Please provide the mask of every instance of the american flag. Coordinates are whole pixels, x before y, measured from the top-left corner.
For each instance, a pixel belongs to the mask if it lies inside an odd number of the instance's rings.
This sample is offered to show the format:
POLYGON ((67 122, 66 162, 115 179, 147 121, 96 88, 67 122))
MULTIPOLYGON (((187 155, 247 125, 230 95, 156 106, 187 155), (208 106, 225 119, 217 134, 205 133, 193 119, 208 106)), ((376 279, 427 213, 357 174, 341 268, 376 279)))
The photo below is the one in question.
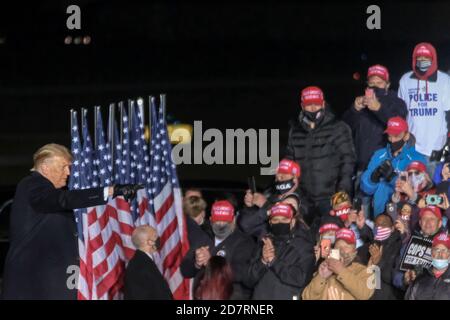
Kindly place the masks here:
MULTIPOLYGON (((122 138, 119 137, 116 121, 108 122, 112 127, 114 143, 110 145, 105 138, 100 109, 96 110, 96 147, 93 151, 86 118, 87 113, 83 112, 83 148, 80 141, 77 125, 72 125, 72 151, 74 158, 70 183, 70 189, 108 186, 113 183, 140 183, 146 187, 138 191, 137 198, 130 204, 121 197, 110 199, 106 205, 74 211, 79 230, 80 271, 78 285, 78 299, 121 299, 125 266, 134 254, 134 248, 131 242, 131 234, 135 226, 146 224, 155 227, 161 239, 161 251, 155 255, 155 262, 165 277, 176 299, 189 299, 189 283, 181 277, 179 268, 182 258, 188 250, 186 227, 181 207, 181 194, 175 168, 170 157, 171 147, 168 139, 166 125, 162 109, 157 116, 155 104, 151 104, 152 118, 152 151, 147 145, 144 134, 144 110, 142 105, 131 102, 128 115, 123 107, 120 118, 122 138)), ((72 124, 77 123, 76 111, 72 115, 72 124)))
POLYGON ((151 137, 151 151, 150 151, 152 175, 150 187, 153 198, 152 205, 157 225, 157 230, 160 237, 161 245, 160 255, 163 275, 167 281, 175 299, 189 299, 190 285, 189 280, 183 278, 180 271, 180 266, 182 259, 189 249, 185 219, 182 210, 182 201, 181 192, 176 172, 176 167, 173 162, 171 156, 171 147, 165 119, 165 103, 164 96, 161 96, 161 102, 158 114, 156 112, 155 100, 151 99, 151 112, 152 116, 151 137))

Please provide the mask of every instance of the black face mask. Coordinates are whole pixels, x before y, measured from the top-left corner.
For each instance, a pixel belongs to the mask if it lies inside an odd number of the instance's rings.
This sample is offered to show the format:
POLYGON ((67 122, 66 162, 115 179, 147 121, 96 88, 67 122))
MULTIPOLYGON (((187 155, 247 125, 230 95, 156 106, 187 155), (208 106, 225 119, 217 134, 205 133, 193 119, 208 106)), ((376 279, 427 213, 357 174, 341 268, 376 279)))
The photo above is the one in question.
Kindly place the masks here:
POLYGON ((292 180, 284 181, 275 181, 274 183, 274 187, 278 194, 283 194, 287 192, 293 188, 295 184, 294 179, 290 179, 292 180))
POLYGON ((390 143, 392 153, 394 153, 401 149, 404 145, 406 143, 403 139, 396 142, 392 143, 390 143))
POLYGON ((311 112, 303 110, 303 113, 306 118, 310 121, 316 123, 323 117, 323 110, 319 110, 315 112, 311 112))
POLYGON ((271 224, 270 229, 271 229, 271 233, 276 237, 281 236, 285 236, 289 234, 290 232, 290 223, 279 223, 277 224, 271 224))
POLYGON ((160 250, 161 243, 160 242, 160 237, 158 237, 154 242, 154 246, 156 250, 160 250))
POLYGON ((368 86, 368 88, 373 90, 376 97, 383 96, 387 94, 388 89, 386 87, 385 89, 379 88, 375 86, 368 86))

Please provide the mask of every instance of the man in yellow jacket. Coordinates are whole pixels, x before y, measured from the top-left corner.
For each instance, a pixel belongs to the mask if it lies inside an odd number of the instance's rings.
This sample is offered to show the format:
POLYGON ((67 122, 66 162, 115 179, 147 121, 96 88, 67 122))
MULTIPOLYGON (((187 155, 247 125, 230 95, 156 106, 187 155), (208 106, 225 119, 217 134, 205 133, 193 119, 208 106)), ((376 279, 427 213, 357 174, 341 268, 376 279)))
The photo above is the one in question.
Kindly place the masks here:
POLYGON ((346 228, 342 228, 336 232, 336 242, 334 248, 339 250, 339 259, 335 256, 332 258, 333 253, 325 260, 321 264, 318 271, 310 283, 303 292, 302 297, 305 300, 333 300, 337 299, 344 300, 368 300, 373 294, 376 286, 373 281, 375 276, 372 270, 366 266, 355 261, 357 255, 356 244, 356 237, 353 231, 346 228))

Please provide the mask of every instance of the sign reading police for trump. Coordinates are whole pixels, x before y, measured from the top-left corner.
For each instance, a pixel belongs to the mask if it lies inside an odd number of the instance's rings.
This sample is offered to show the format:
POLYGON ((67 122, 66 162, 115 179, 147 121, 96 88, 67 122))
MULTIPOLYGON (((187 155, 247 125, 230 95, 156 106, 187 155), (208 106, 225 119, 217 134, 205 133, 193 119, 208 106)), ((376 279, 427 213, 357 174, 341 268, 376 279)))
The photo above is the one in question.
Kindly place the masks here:
POLYGON ((405 271, 413 269, 417 266, 422 266, 425 268, 431 266, 432 257, 431 256, 432 243, 432 239, 424 238, 416 236, 412 236, 409 242, 401 261, 400 270, 405 271))

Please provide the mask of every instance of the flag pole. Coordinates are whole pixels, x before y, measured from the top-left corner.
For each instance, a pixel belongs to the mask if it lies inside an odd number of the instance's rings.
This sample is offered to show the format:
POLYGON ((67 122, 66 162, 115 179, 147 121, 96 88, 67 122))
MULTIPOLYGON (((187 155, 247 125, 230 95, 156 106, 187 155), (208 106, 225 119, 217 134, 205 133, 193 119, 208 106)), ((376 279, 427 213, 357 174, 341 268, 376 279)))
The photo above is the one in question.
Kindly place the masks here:
POLYGON ((114 141, 114 132, 115 112, 115 104, 111 103, 109 107, 109 120, 108 137, 110 146, 111 164, 112 170, 111 174, 113 173, 114 169, 114 152, 115 148, 114 141))
MULTIPOLYGON (((130 99, 128 99, 128 131, 129 133, 132 127, 132 123, 133 119, 132 114, 132 100, 130 99)), ((130 137, 131 139, 131 136, 130 137)))
POLYGON ((97 149, 97 128, 98 114, 99 109, 100 111, 100 106, 95 106, 94 119, 94 146, 96 151, 97 149))
POLYGON ((77 112, 73 109, 70 109, 70 137, 72 137, 72 132, 74 125, 74 120, 73 122, 74 117, 74 113, 77 112))
POLYGON ((165 123, 166 119, 166 94, 160 94, 160 107, 162 111, 163 120, 165 123))
POLYGON ((122 145, 123 139, 123 123, 124 109, 124 105, 123 101, 121 101, 118 103, 120 115, 120 134, 119 132, 120 138, 120 142, 122 145))

